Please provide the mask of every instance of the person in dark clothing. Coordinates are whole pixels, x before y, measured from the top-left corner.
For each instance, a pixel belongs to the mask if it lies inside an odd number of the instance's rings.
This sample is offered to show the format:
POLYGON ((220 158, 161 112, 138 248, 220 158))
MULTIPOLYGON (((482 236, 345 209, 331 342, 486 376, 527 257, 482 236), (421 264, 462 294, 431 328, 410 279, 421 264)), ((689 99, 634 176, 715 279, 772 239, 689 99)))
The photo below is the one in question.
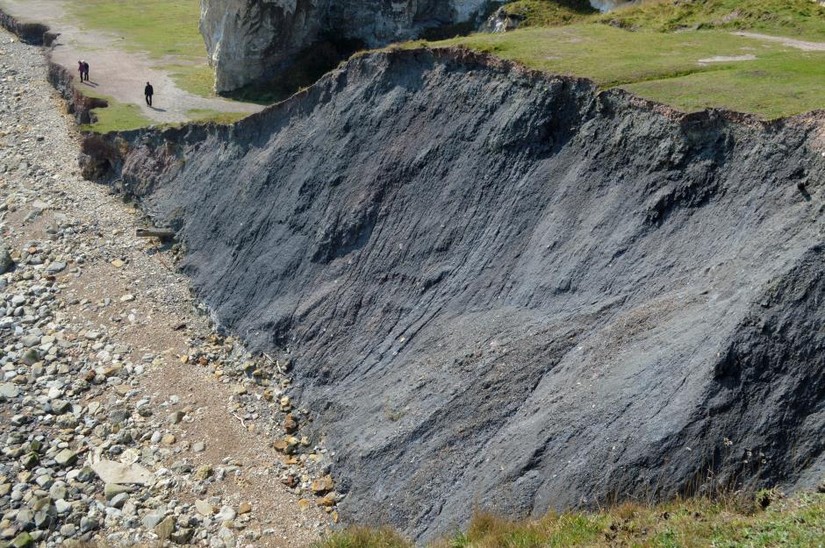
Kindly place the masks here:
POLYGON ((147 81, 144 91, 147 105, 152 106, 152 100, 154 91, 152 85, 148 82, 147 81))
POLYGON ((78 63, 78 70, 81 83, 82 82, 84 81, 84 68, 85 63, 83 60, 79 60, 78 63))
POLYGON ((88 82, 89 80, 89 63, 85 61, 82 61, 82 74, 81 81, 85 81, 88 82))

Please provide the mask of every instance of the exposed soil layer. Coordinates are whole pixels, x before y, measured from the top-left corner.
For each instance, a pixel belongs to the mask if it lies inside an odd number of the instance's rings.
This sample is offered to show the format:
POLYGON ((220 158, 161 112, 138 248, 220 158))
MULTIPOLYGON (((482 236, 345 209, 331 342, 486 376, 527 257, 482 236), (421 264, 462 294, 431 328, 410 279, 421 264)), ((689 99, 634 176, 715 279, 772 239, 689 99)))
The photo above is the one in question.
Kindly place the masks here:
POLYGON ((557 508, 771 485, 811 485, 823 474, 825 331, 823 324, 823 188, 825 137, 821 112, 773 123, 725 112, 680 113, 617 91, 600 93, 587 81, 548 76, 493 59, 457 50, 390 51, 356 58, 303 93, 229 128, 210 126, 133 133, 86 142, 86 171, 139 197, 159 222, 173 225, 189 250, 183 266, 220 323, 259 349, 291 355, 302 402, 309 405, 335 456, 335 478, 349 494, 340 506, 344 517, 362 522, 395 524, 421 539, 446 531, 480 508, 520 516, 557 508))

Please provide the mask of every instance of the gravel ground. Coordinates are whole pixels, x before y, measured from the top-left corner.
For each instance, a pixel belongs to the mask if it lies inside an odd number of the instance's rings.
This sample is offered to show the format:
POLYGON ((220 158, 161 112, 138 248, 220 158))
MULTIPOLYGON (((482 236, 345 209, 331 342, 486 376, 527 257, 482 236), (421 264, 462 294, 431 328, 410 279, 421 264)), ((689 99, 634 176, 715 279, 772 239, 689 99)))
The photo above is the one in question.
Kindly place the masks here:
POLYGON ((310 418, 290 402, 288 369, 247 353, 236 340, 215 334, 203 307, 192 297, 187 280, 174 269, 177 247, 135 237, 135 228, 147 224, 140 211, 103 187, 81 179, 77 165, 79 138, 57 95, 46 83, 46 64, 41 50, 21 44, 4 30, 0 33, 0 308, 0 538, 14 546, 56 546, 88 541, 102 545, 191 544, 209 546, 293 546, 314 543, 337 519, 335 505, 341 496, 335 492, 326 449, 300 429, 310 418))

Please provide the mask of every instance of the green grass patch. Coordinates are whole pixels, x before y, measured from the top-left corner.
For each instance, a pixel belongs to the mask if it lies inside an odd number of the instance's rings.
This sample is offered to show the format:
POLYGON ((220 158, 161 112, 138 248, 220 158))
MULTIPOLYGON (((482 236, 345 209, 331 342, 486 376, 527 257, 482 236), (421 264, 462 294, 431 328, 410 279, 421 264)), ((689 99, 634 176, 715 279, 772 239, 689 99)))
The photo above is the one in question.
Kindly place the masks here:
POLYGON ((91 125, 82 125, 80 129, 83 131, 92 131, 98 133, 106 133, 110 131, 125 131, 149 126, 153 123, 150 119, 143 115, 139 107, 133 104, 129 104, 121 103, 107 99, 110 102, 108 107, 96 109, 92 110, 93 115, 97 118, 97 122, 91 125))
MULTIPOLYGON (((438 548, 515 548, 585 546, 695 547, 715 546, 719 547, 820 546, 825 535, 825 493, 802 493, 787 499, 774 490, 758 494, 758 498, 768 504, 766 510, 753 499, 733 496, 723 500, 691 499, 656 505, 626 503, 608 510, 593 512, 550 513, 537 520, 512 521, 485 514, 475 516, 466 531, 435 542, 431 545, 438 548)), ((326 548, 369 548, 410 546, 402 538, 385 529, 372 531, 364 528, 356 528, 331 536, 319 546, 326 548)))
POLYGON ((825 52, 804 52, 777 43, 742 37, 720 30, 667 33, 645 30, 631 31, 602 24, 578 24, 561 27, 520 29, 504 34, 480 34, 432 43, 431 46, 462 46, 496 55, 550 73, 579 76, 593 79, 601 88, 622 87, 653 100, 664 102, 688 111, 709 107, 727 107, 769 118, 791 115, 825 107, 825 86, 821 85, 825 60, 825 52), (755 60, 714 62, 706 61, 720 56, 738 57, 753 55, 755 60))
POLYGON ((237 112, 222 112, 214 110, 204 109, 191 109, 187 111, 187 116, 194 121, 203 122, 210 122, 227 125, 235 122, 249 116, 249 113, 237 112))
POLYGON ((154 57, 172 56, 186 58, 205 58, 205 46, 198 29, 200 9, 198 0, 135 0, 123 1, 101 0, 72 0, 69 4, 70 13, 74 15, 81 27, 101 29, 110 32, 122 41, 121 46, 124 50, 145 52, 154 57))
POLYGON ((663 80, 647 81, 621 86, 643 97, 650 97, 662 102, 677 105, 686 110, 696 110, 707 107, 719 107, 758 114, 769 119, 783 117, 815 109, 825 108, 825 94, 821 83, 825 80, 825 54, 806 54, 802 52, 789 58, 780 54, 768 56, 753 65, 692 74, 687 76, 663 80))
POLYGON ((489 547, 557 547, 592 545, 601 537, 603 531, 609 524, 608 517, 600 515, 587 515, 579 513, 570 513, 560 514, 551 513, 539 520, 518 522, 502 519, 489 514, 480 514, 475 516, 469 526, 467 532, 436 544, 452 548, 489 547))
POLYGON ((412 548, 413 544, 397 533, 388 528, 377 528, 373 529, 362 527, 353 527, 342 532, 336 533, 317 545, 318 547, 333 548, 412 548))
POLYGON ((190 93, 203 97, 214 97, 214 71, 207 64, 193 65, 171 64, 163 67, 171 76, 177 85, 182 89, 190 93))

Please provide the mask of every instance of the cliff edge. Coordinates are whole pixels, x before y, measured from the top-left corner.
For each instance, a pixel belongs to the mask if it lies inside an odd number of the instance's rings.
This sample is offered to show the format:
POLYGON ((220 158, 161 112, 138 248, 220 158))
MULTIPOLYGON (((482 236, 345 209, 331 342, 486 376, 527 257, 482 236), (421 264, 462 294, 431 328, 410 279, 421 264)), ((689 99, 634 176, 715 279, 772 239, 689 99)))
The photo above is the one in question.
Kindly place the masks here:
POLYGON ((386 51, 355 58, 308 90, 230 127, 204 126, 107 136, 85 147, 99 176, 126 186, 159 221, 176 226, 188 250, 183 266, 220 323, 262 350, 288 355, 295 365, 296 395, 314 414, 313 430, 334 451, 335 477, 347 495, 340 505, 344 519, 393 524, 423 540, 463 523, 474 510, 487 509, 512 515, 539 514, 549 509, 774 485, 814 485, 824 473, 825 342, 822 214, 825 143, 822 113, 771 123, 717 110, 686 114, 615 91, 600 93, 588 81, 549 76, 461 50, 386 51))

